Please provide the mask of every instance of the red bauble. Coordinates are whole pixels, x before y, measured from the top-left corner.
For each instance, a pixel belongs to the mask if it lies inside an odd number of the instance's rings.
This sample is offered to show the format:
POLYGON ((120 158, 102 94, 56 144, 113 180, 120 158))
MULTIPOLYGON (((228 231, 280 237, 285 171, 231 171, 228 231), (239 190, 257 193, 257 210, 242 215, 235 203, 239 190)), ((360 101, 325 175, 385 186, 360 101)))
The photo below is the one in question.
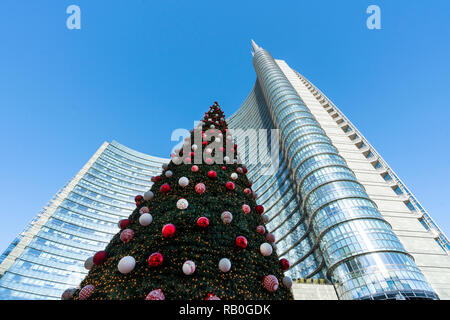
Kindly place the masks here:
POLYGON ((160 191, 166 194, 171 190, 171 189, 170 185, 166 184, 164 184, 160 187, 160 191))
POLYGON ((226 170, 226 167, 224 166, 220 167, 223 169, 221 170, 226 170))
POLYGON ((135 202, 138 204, 139 203, 143 200, 143 196, 141 195, 137 195, 135 198, 135 202))
POLYGON ((197 221, 197 225, 202 228, 204 228, 208 227, 209 223, 209 219, 205 217, 200 217, 197 221))
POLYGON ((284 258, 283 258, 281 259, 280 260, 281 269, 284 271, 285 271, 289 269, 290 265, 288 260, 284 258))
POLYGON ((130 223, 130 220, 128 219, 123 219, 119 221, 118 224, 119 228, 122 230, 126 228, 130 223))
POLYGON ((191 151, 190 153, 190 157, 194 157, 194 152, 191 151))
POLYGON ((197 165, 193 165, 191 168, 191 171, 194 172, 198 172, 199 168, 197 165))
POLYGON ((134 235, 134 231, 131 229, 126 229, 121 232, 120 237, 121 241, 125 243, 129 242, 133 237, 134 235))
POLYGON ((93 262, 95 265, 99 265, 103 264, 106 260, 107 259, 107 255, 106 251, 98 251, 98 252, 94 254, 93 258, 93 262))
POLYGON ((252 192, 250 188, 246 188, 245 187, 244 192, 246 195, 251 195, 252 192))
POLYGON ((213 293, 209 293, 205 299, 206 300, 222 300, 218 297, 213 293))
POLYGON ((207 174, 209 178, 215 179, 217 177, 217 173, 213 170, 210 170, 207 174))
POLYGON ((271 242, 271 243, 275 242, 275 236, 271 233, 267 233, 266 236, 267 241, 271 242))
POLYGON ((148 259, 148 265, 151 267, 157 267, 161 265, 162 265, 163 261, 163 255, 158 252, 155 252, 150 255, 148 259))
POLYGON ((265 227, 263 225, 259 225, 259 227, 258 225, 256 229, 257 233, 258 233, 262 235, 265 233, 265 227))
POLYGON ((235 241, 236 245, 240 248, 246 248, 247 244, 247 239, 243 236, 238 236, 235 241))
POLYGON ((88 299, 91 294, 95 291, 95 286, 93 285, 87 285, 81 289, 79 293, 79 298, 80 300, 84 300, 88 299))
POLYGON ((225 185, 228 190, 234 190, 235 188, 235 186, 233 182, 228 181, 225 185))
POLYGON ((263 276, 263 284, 266 289, 270 292, 274 292, 278 289, 279 285, 278 279, 273 275, 263 276))
POLYGON ((246 174, 248 171, 248 169, 244 167, 243 169, 243 173, 246 174))
POLYGON ((203 141, 202 144, 203 146, 207 146, 207 141, 203 141))
POLYGON ((152 182, 160 182, 162 179, 162 177, 160 176, 153 176, 151 179, 152 182))
POLYGON ((172 238, 175 233, 176 229, 174 225, 172 224, 166 224, 162 229, 162 234, 164 238, 172 238))
POLYGON ((257 205, 255 208, 256 212, 260 215, 262 215, 264 212, 264 207, 261 205, 257 205))
POLYGON ((248 183, 248 187, 251 187, 252 186, 252 182, 250 180, 248 183))
POLYGON ((195 191, 199 194, 201 195, 202 194, 206 191, 206 187, 203 183, 199 183, 195 185, 195 191))
POLYGON ((165 297, 161 289, 157 289, 152 291, 146 296, 145 300, 165 300, 165 297))

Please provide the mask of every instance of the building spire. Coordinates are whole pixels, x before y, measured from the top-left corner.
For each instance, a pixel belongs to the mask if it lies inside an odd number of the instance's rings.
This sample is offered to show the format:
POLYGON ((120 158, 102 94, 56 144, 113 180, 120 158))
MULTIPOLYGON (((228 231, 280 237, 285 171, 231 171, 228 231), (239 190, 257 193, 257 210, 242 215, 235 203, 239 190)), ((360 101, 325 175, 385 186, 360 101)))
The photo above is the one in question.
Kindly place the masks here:
POLYGON ((259 50, 263 48, 259 47, 253 39, 251 39, 251 43, 253 51, 252 50, 252 55, 254 55, 254 53, 255 53, 259 50))

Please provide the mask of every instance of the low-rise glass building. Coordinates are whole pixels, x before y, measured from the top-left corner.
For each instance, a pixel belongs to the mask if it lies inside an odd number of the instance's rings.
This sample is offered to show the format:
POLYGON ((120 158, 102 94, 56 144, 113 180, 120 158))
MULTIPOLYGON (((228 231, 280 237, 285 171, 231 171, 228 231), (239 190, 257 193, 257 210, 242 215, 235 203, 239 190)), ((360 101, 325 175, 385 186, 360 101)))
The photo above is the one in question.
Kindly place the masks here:
POLYGON ((84 261, 98 251, 104 248, 118 231, 117 223, 121 219, 128 217, 135 207, 134 197, 138 194, 142 194, 150 188, 152 176, 159 174, 163 163, 169 160, 151 156, 132 150, 114 141, 102 145, 82 169, 48 204, 29 224, 21 234, 13 241, 0 258, 0 299, 59 299, 63 291, 69 287, 76 287, 88 272, 84 267, 84 261))

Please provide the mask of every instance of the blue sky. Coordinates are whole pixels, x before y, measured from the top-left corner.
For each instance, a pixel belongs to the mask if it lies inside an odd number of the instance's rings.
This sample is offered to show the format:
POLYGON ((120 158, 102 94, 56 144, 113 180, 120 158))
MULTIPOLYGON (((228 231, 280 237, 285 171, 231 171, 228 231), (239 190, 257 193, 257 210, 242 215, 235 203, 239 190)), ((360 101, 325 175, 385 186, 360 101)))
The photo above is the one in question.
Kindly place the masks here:
POLYGON ((58 190, 77 172, 104 141, 116 140, 134 149, 166 158, 174 144, 169 138, 175 128, 190 128, 215 99, 219 101, 227 115, 231 115, 239 106, 252 88, 255 78, 250 52, 250 38, 254 39, 276 58, 282 59, 317 85, 358 127, 415 194, 445 232, 450 236, 449 193, 450 167, 449 128, 450 44, 449 1, 241 1, 130 1, 44 0, 36 1, 2 0, 0 4, 0 218, 0 251, 4 250, 11 241, 58 190), (80 5, 82 15, 82 30, 67 30, 66 25, 66 8, 72 4, 80 5), (380 5, 382 30, 368 30, 366 8, 371 4, 380 5))

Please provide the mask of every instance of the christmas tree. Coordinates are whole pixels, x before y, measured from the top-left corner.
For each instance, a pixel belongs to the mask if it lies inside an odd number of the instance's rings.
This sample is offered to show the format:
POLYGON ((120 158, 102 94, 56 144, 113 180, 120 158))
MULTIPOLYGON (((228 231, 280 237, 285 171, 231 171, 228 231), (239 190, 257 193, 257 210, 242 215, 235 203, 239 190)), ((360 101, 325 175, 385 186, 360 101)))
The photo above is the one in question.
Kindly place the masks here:
POLYGON ((237 149, 219 105, 216 101, 200 123, 185 140, 183 148, 172 154, 170 163, 163 166, 163 174, 152 178, 153 184, 150 190, 143 195, 135 196, 136 208, 128 218, 119 222, 120 232, 115 235, 105 249, 98 252, 85 262, 85 267, 90 270, 78 289, 68 289, 63 294, 62 299, 86 300, 135 299, 162 300, 241 299, 251 300, 292 299, 290 288, 293 281, 282 273, 290 267, 287 260, 278 258, 273 246, 274 236, 265 230, 264 223, 268 219, 262 206, 256 204, 257 195, 251 190, 251 182, 246 178, 247 168, 238 162, 237 149))

